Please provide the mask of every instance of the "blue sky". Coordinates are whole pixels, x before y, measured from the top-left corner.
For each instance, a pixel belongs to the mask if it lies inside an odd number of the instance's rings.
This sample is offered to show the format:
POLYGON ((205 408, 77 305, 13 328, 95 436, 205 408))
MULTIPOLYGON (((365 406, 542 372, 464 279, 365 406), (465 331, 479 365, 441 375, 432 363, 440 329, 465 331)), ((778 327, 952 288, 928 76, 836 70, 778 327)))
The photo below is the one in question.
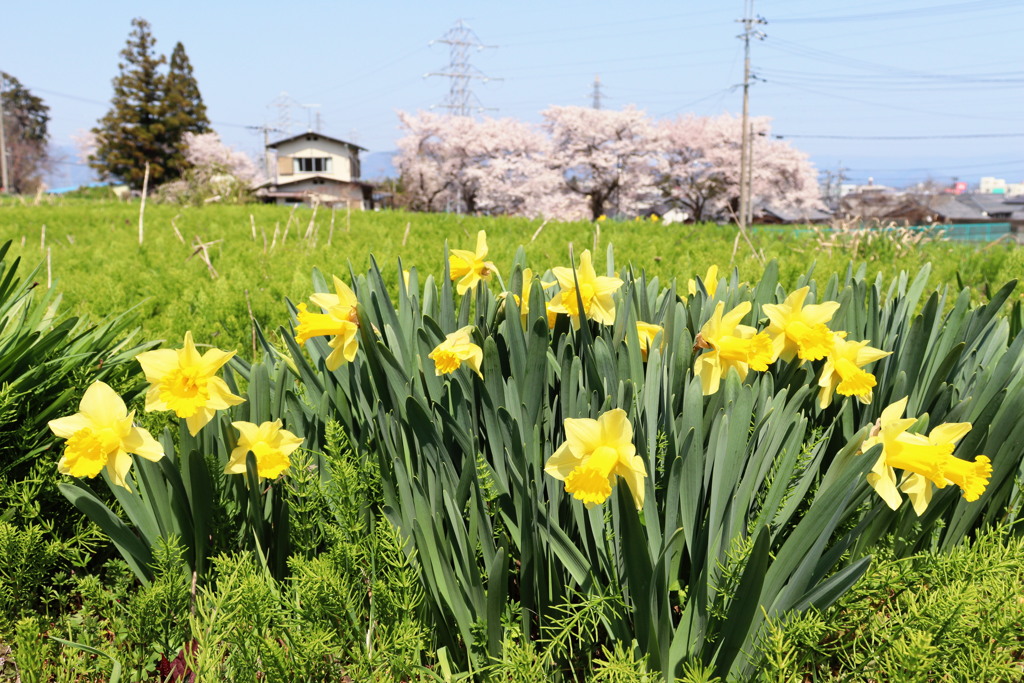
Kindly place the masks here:
MULTIPOLYGON (((740 111, 743 62, 740 19, 744 0, 607 2, 602 0, 378 2, 231 3, 98 1, 94 3, 41 1, 6 7, 0 65, 45 99, 51 110, 53 143, 67 146, 74 131, 91 127, 107 108, 118 61, 134 16, 150 21, 159 51, 168 55, 178 40, 186 47, 215 128, 229 144, 256 153, 261 147, 260 136, 245 127, 279 123, 286 110, 295 132, 305 129, 319 111, 323 132, 356 142, 372 151, 392 150, 399 134, 395 111, 425 109, 443 102, 449 81, 423 74, 444 69, 449 61, 448 45, 435 43, 461 18, 488 47, 471 53, 471 65, 494 80, 472 83, 473 92, 490 115, 536 121, 548 105, 589 105, 595 76, 600 76, 606 109, 633 104, 659 119, 690 112, 706 115, 740 111)), ((1024 181, 1024 0, 867 0, 858 3, 829 0, 755 0, 755 13, 765 18, 764 38, 752 44, 752 64, 759 79, 751 89, 751 114, 773 117, 773 130, 809 154, 819 169, 836 171, 842 163, 847 177, 899 185, 930 178, 946 183, 953 177, 975 183, 982 174, 1024 181)))

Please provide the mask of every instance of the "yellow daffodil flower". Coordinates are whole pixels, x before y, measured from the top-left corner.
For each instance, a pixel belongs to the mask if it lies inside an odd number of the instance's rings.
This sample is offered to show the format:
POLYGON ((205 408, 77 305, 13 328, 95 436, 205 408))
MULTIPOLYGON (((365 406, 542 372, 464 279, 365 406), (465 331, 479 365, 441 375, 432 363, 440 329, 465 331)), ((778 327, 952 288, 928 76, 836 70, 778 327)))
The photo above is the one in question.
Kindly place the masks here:
POLYGON ((471 342, 470 336, 474 326, 466 326, 446 336, 446 339, 436 346, 428 356, 435 364, 435 375, 452 373, 465 362, 482 378, 481 368, 483 353, 481 347, 471 342))
POLYGON ((549 329, 553 329, 557 321, 558 311, 552 310, 552 306, 551 301, 545 302, 545 308, 547 319, 549 329))
POLYGON ((696 358, 694 374, 700 378, 704 395, 712 395, 718 391, 721 379, 731 367, 736 370, 741 380, 745 379, 749 369, 765 372, 772 361, 772 345, 769 335, 739 322, 751 311, 751 302, 743 302, 723 316, 724 302, 718 302, 712 316, 702 328, 696 340, 696 348, 710 349, 696 358))
POLYGON ((972 427, 970 423, 943 423, 934 428, 927 436, 905 431, 917 420, 901 417, 907 405, 907 397, 889 406, 884 410, 876 428, 862 446, 862 452, 877 444, 882 444, 882 452, 866 479, 891 509, 898 509, 902 501, 900 490, 907 494, 917 515, 923 514, 931 500, 934 487, 943 488, 951 483, 961 488, 964 498, 969 501, 977 500, 986 488, 992 471, 990 460, 984 455, 978 455, 973 462, 953 457, 955 443, 968 433, 972 427), (897 484, 895 469, 901 469, 904 473, 902 482, 897 484))
MULTIPOLYGON (((713 264, 708 269, 706 274, 701 280, 709 297, 714 297, 718 284, 718 266, 713 264)), ((695 296, 697 293, 697 288, 696 281, 692 278, 687 281, 687 289, 690 296, 695 296)))
POLYGON ((551 301, 550 310, 559 313, 565 313, 571 317, 574 329, 579 329, 580 321, 579 302, 577 298, 577 280, 579 286, 578 293, 583 305, 583 315, 602 324, 610 325, 614 323, 615 313, 615 304, 612 294, 623 285, 623 281, 616 277, 598 276, 593 266, 590 251, 585 249, 581 254, 579 268, 575 270, 567 267, 556 267, 551 270, 558 282, 560 290, 551 301))
POLYGON ((146 395, 146 411, 172 410, 178 417, 185 418, 189 431, 193 436, 212 419, 216 411, 243 403, 245 399, 231 393, 223 379, 215 376, 219 369, 233 357, 235 352, 226 352, 213 348, 200 356, 193 342, 191 331, 185 333, 183 349, 163 349, 145 352, 136 356, 150 385, 146 395))
POLYGON ((810 288, 805 286, 789 294, 782 304, 766 304, 761 307, 771 322, 766 331, 773 339, 773 359, 781 359, 788 362, 797 357, 801 360, 821 360, 833 349, 833 331, 826 325, 832 318, 841 304, 833 301, 803 305, 810 288))
POLYGON ((607 216, 604 214, 598 215, 597 222, 603 222, 607 220, 607 216))
POLYGON ((258 476, 262 478, 275 479, 290 467, 290 454, 300 446, 303 439, 282 428, 282 421, 279 419, 272 422, 264 422, 259 425, 243 421, 235 421, 231 424, 240 432, 236 447, 231 452, 229 461, 224 470, 224 474, 245 474, 247 454, 251 451, 255 458, 258 476))
POLYGON ((305 303, 299 304, 297 316, 298 322, 295 339, 297 343, 302 344, 315 336, 330 336, 329 346, 332 350, 326 360, 327 369, 332 372, 345 363, 353 361, 358 350, 358 328, 357 299, 350 287, 334 275, 333 280, 336 294, 316 293, 310 296, 310 300, 326 313, 314 313, 309 311, 305 303))
MULTIPOLYGON (((522 282, 521 295, 512 294, 515 301, 520 310, 521 321, 525 329, 528 322, 530 295, 534 280, 534 275, 532 269, 528 268, 524 268, 522 272, 522 282)), ((554 282, 541 282, 541 287, 546 290, 554 286, 554 282)))
POLYGON ((643 458, 637 455, 633 440, 633 430, 623 409, 614 409, 601 415, 597 420, 586 418, 564 420, 566 440, 549 458, 544 469, 547 474, 565 483, 565 490, 590 508, 605 501, 611 494, 611 488, 616 482, 616 477, 622 477, 626 482, 638 510, 642 508, 645 496, 644 479, 647 475, 643 458))
POLYGON ((827 408, 831 403, 835 393, 846 396, 856 396, 861 403, 870 404, 873 394, 873 388, 877 383, 874 375, 862 369, 866 365, 892 354, 892 353, 868 346, 869 341, 846 341, 841 333, 833 333, 833 348, 828 354, 819 379, 819 405, 821 409, 827 408))
POLYGON ((656 214, 652 214, 650 217, 650 221, 655 222, 659 222, 660 220, 659 216, 656 214))
POLYGON ((663 328, 658 325, 639 321, 636 323, 639 343, 643 362, 647 362, 650 348, 658 334, 663 333, 663 328))
POLYGON ((66 440, 64 451, 58 465, 59 472, 69 476, 93 478, 104 468, 116 485, 129 489, 126 478, 132 463, 130 453, 135 454, 154 462, 164 456, 163 448, 146 430, 133 424, 134 411, 128 412, 123 400, 105 383, 97 381, 88 387, 81 400, 78 413, 49 421, 48 425, 55 435, 66 440))
POLYGON ((488 251, 485 231, 481 230, 478 233, 475 253, 467 250, 450 249, 449 254, 449 268, 451 281, 459 280, 456 287, 458 294, 462 295, 474 287, 482 280, 489 280, 492 273, 498 271, 492 262, 485 261, 488 251))

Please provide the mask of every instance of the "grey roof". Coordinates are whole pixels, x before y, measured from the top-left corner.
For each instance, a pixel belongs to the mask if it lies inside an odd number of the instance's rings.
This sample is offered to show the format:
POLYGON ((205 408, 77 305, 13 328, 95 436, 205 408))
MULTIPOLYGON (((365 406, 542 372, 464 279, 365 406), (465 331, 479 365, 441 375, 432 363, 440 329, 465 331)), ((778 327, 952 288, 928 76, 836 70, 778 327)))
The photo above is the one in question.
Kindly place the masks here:
POLYGON ((958 200, 956 195, 935 195, 918 198, 918 202, 928 210, 934 212, 945 219, 954 220, 977 220, 982 221, 988 218, 981 209, 958 200))
POLYGON ((358 149, 363 151, 367 151, 367 149, 353 143, 312 131, 308 131, 268 144, 266 148, 275 148, 287 142, 304 137, 314 137, 337 143, 358 149))
POLYGON ((772 204, 762 204, 755 206, 755 212, 759 211, 777 217, 780 221, 787 222, 816 221, 827 220, 832 217, 832 213, 810 208, 784 207, 772 204))
POLYGON ((1006 214, 1010 213, 1014 210, 1014 206, 1008 203, 1006 197, 1002 195, 983 193, 962 195, 957 196, 960 201, 972 206, 976 207, 990 216, 998 214, 1006 214))

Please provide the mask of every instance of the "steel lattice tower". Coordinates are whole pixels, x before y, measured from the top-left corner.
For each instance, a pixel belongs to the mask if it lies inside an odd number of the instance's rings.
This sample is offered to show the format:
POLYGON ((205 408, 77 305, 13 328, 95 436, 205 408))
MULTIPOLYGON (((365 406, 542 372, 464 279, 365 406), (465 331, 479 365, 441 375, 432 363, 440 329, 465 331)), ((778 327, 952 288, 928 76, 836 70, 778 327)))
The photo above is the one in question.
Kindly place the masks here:
POLYGON ((438 108, 446 109, 450 114, 464 116, 485 110, 469 86, 472 80, 484 82, 499 80, 488 77, 470 64, 470 54, 472 50, 479 51, 492 46, 483 45, 472 29, 460 19, 442 38, 430 42, 450 45, 450 62, 442 71, 426 73, 424 77, 437 76, 450 78, 449 94, 438 108))

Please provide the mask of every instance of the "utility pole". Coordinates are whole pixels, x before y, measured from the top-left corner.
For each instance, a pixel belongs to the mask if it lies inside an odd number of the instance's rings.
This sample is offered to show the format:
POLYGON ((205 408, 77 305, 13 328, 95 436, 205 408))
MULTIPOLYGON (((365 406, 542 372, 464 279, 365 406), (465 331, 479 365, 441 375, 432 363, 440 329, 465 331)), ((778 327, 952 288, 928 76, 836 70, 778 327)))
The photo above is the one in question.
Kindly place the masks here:
POLYGON ((269 133, 274 132, 283 134, 287 131, 265 124, 258 126, 246 126, 247 129, 255 131, 261 132, 263 136, 265 170, 268 180, 273 180, 276 170, 273 164, 269 146, 269 133))
POLYGON ((747 173, 747 179, 746 183, 747 189, 747 212, 744 225, 750 225, 753 221, 753 168, 754 164, 753 160, 754 136, 753 123, 749 123, 748 128, 747 173))
POLYGON ((594 80, 592 94, 592 108, 599 111, 601 108, 602 99, 601 84, 599 75, 596 75, 594 80))
POLYGON ((750 188, 748 182, 748 165, 750 161, 748 154, 748 148, 750 133, 748 129, 749 113, 749 90, 751 78, 750 57, 750 37, 764 38, 764 33, 754 30, 754 26, 768 23, 761 17, 753 17, 753 6, 754 0, 744 0, 744 18, 740 20, 744 27, 743 33, 738 37, 744 40, 744 52, 745 50, 741 134, 740 185, 739 212, 738 218, 741 230, 746 227, 750 200, 750 188))
POLYGON ((485 111, 469 87, 472 80, 484 82, 503 79, 490 78, 469 64, 469 49, 481 50, 494 47, 482 44, 472 29, 460 19, 455 26, 438 39, 430 42, 450 45, 450 63, 440 71, 426 73, 424 77, 438 76, 450 79, 449 93, 439 108, 446 109, 451 115, 468 116, 473 112, 485 111))
POLYGON ((3 99, 4 81, 0 77, 0 188, 5 192, 10 192, 7 153, 4 124, 4 103, 3 99))

